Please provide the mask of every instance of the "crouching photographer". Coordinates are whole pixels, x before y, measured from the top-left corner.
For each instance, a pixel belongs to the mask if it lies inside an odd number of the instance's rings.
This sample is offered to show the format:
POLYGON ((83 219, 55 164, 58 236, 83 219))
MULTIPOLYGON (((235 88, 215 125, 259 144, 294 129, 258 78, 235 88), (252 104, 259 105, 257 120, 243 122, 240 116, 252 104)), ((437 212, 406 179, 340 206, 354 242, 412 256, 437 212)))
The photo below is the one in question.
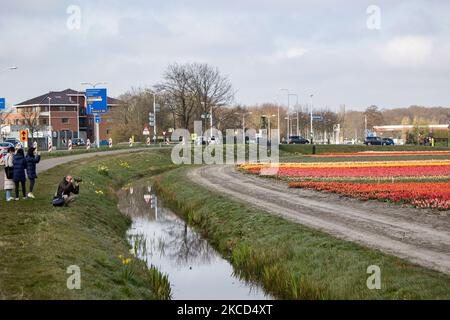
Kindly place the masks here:
POLYGON ((77 199, 79 194, 79 186, 83 179, 77 178, 73 178, 71 175, 64 177, 64 178, 59 185, 55 196, 52 202, 53 205, 59 207, 65 206, 67 207, 77 199))

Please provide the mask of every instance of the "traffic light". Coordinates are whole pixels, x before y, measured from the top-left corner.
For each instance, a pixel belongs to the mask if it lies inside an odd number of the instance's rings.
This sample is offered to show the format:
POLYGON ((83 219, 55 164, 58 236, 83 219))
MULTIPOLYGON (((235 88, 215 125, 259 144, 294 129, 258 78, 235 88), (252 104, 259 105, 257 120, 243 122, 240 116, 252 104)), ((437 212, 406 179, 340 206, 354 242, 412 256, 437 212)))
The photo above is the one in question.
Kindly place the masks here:
POLYGON ((149 125, 152 127, 156 126, 155 125, 155 117, 154 113, 149 113, 149 125))
POLYGON ((28 142, 28 130, 21 130, 20 133, 20 142, 28 142))

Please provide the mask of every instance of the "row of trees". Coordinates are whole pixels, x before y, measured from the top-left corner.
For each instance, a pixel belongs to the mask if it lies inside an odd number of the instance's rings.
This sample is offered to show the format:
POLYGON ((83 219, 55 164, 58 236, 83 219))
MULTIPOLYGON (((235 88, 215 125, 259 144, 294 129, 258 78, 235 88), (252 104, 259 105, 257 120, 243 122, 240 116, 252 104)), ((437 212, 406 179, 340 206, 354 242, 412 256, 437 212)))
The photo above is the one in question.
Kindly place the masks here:
MULTIPOLYGON (((214 127, 220 130, 243 128, 244 122, 246 128, 263 129, 268 129, 270 123, 271 130, 278 128, 278 111, 280 115, 280 131, 282 137, 299 134, 305 137, 310 137, 310 113, 288 111, 286 107, 269 103, 261 105, 251 106, 232 105, 234 98, 234 91, 228 78, 222 75, 218 69, 206 64, 191 63, 187 64, 175 64, 169 65, 162 78, 161 82, 150 89, 135 88, 124 94, 119 98, 127 103, 125 107, 116 109, 114 116, 115 127, 113 133, 113 139, 121 141, 133 135, 138 139, 142 139, 142 130, 148 123, 148 114, 153 111, 153 100, 156 96, 157 103, 162 107, 155 117, 159 136, 163 130, 168 132, 172 129, 183 128, 193 131, 194 122, 203 120, 204 128, 208 128, 211 112, 214 127)), ((334 129, 337 124, 344 121, 341 115, 327 109, 317 110, 313 114, 323 117, 321 121, 314 121, 314 131, 317 139, 324 141, 334 139, 334 129)), ((369 116, 369 122, 377 122, 369 116)))
MULTIPOLYGON (((157 103, 162 107, 155 117, 159 135, 164 131, 170 132, 170 129, 184 128, 193 131, 194 121, 203 121, 204 128, 208 128, 211 114, 213 119, 213 126, 220 130, 242 128, 245 121, 245 128, 268 129, 269 125, 273 129, 278 128, 278 112, 280 116, 280 131, 282 137, 299 134, 308 138, 311 132, 310 123, 310 115, 302 109, 298 112, 288 111, 286 107, 268 103, 262 105, 250 106, 232 105, 234 101, 234 92, 230 80, 216 68, 206 64, 190 63, 169 65, 162 77, 162 81, 150 89, 134 88, 119 98, 127 103, 125 107, 116 109, 114 116, 115 127, 112 134, 115 140, 122 141, 133 135, 141 140, 142 130, 149 123, 148 114, 153 111, 153 100, 156 96, 157 103), (288 133, 288 124, 290 129, 288 133)), ((373 104, 364 111, 346 111, 345 106, 341 106, 339 112, 334 112, 327 109, 315 110, 314 114, 322 117, 322 121, 314 121, 314 128, 315 138, 322 141, 337 140, 363 140, 367 134, 366 129, 370 130, 375 126, 391 124, 410 124, 419 122, 415 114, 419 112, 425 113, 431 109, 412 107, 408 109, 382 110, 373 104), (334 129, 340 124, 340 136, 336 138, 334 129)), ((444 121, 442 117, 449 119, 450 115, 442 115, 442 108, 433 108, 431 112, 439 118, 439 122, 444 121)))
POLYGON ((225 121, 235 121, 235 115, 228 106, 232 104, 234 99, 234 93, 231 83, 227 77, 222 75, 218 69, 206 64, 190 63, 188 64, 170 64, 162 77, 162 81, 151 89, 135 88, 121 96, 120 99, 126 102, 126 106, 117 109, 113 115, 116 125, 112 134, 115 139, 122 140, 132 135, 139 137, 144 126, 148 124, 148 114, 153 111, 153 100, 156 99, 157 104, 162 106, 156 116, 157 127, 167 131, 171 129, 182 128, 193 130, 194 122, 204 118, 205 125, 212 113, 215 128, 223 127, 225 121))

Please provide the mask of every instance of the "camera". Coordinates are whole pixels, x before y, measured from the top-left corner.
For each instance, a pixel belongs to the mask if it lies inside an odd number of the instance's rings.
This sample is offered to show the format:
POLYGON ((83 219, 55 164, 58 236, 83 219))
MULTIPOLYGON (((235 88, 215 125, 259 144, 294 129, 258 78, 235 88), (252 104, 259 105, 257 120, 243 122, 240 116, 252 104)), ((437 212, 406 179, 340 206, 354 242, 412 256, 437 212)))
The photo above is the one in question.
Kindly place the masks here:
POLYGON ((78 183, 81 183, 82 181, 82 179, 78 177, 75 177, 73 180, 78 183))

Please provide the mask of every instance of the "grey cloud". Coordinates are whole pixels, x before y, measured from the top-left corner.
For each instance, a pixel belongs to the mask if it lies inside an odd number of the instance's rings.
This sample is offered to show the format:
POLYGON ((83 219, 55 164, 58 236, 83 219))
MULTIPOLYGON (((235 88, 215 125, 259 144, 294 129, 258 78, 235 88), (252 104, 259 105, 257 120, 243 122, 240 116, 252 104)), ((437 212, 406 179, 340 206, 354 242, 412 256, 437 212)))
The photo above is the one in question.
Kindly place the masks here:
POLYGON ((115 96, 134 86, 151 85, 158 81, 168 63, 195 61, 207 62, 216 65, 229 76, 238 91, 237 101, 250 104, 276 100, 278 87, 288 87, 300 93, 305 102, 309 91, 317 95, 317 105, 333 107, 343 103, 360 108, 375 103, 385 107, 420 103, 432 105, 449 104, 450 90, 442 90, 450 85, 449 68, 450 11, 447 1, 399 0, 381 0, 376 3, 382 9, 382 27, 380 31, 371 31, 366 28, 366 9, 373 1, 350 0, 345 2, 318 0, 283 0, 209 1, 205 0, 183 1, 130 1, 44 0, 30 1, 20 0, 0 2, 0 67, 16 64, 20 66, 19 71, 0 75, 0 96, 6 96, 10 102, 16 103, 46 91, 78 86, 81 81, 108 81, 110 92, 115 96), (394 54, 408 54, 408 47, 384 54, 388 45, 397 39, 400 46, 402 37, 424 37, 434 44, 430 58, 420 65, 395 65, 401 58, 394 54), (73 4, 82 8, 82 30, 72 32, 66 28, 67 7, 73 4))

